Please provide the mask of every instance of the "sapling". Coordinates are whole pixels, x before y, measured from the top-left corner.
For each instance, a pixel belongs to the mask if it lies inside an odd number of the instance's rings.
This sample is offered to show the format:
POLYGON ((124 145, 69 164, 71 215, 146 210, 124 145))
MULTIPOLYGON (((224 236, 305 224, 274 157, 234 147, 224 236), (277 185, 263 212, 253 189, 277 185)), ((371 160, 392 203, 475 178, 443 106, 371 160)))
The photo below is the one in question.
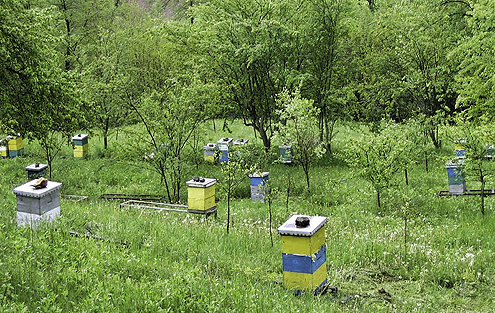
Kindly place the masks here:
POLYGON ((283 142, 290 145, 292 149, 291 156, 292 161, 297 165, 301 166, 304 171, 308 192, 310 188, 309 168, 318 159, 322 157, 325 152, 324 144, 318 138, 318 121, 318 109, 313 106, 313 101, 302 98, 298 91, 291 95, 287 90, 278 95, 277 105, 282 108, 277 112, 281 121, 277 126, 276 136, 283 142))
POLYGON ((466 151, 463 160, 463 170, 467 175, 475 178, 481 184, 480 197, 480 209, 483 216, 485 213, 485 198, 486 182, 491 179, 495 171, 495 167, 493 163, 493 158, 487 155, 487 147, 495 138, 495 134, 486 124, 476 125, 468 120, 464 115, 461 114, 456 117, 456 122, 462 133, 462 136, 467 140, 464 144, 466 151))
POLYGON ((409 140, 407 135, 409 131, 402 125, 391 123, 384 123, 379 133, 373 133, 365 134, 358 139, 348 141, 343 151, 343 156, 349 166, 355 168, 359 176, 370 182, 376 193, 377 207, 381 208, 381 192, 395 184, 396 174, 401 170, 405 168, 410 161, 413 143, 409 140))
POLYGON ((227 200, 227 229, 226 227, 227 234, 229 233, 231 216, 231 211, 230 204, 232 195, 239 186, 242 181, 246 179, 248 174, 252 173, 257 169, 257 164, 253 162, 251 155, 247 150, 243 151, 245 149, 240 149, 237 151, 230 151, 228 162, 222 162, 221 167, 221 179, 219 179, 219 186, 226 192, 227 200))

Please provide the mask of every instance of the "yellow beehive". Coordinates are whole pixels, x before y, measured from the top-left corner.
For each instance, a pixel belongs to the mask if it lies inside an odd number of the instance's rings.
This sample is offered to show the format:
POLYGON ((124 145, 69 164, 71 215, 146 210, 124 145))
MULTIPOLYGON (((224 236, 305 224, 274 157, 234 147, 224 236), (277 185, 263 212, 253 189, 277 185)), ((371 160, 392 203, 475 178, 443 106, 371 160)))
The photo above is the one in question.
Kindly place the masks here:
POLYGON ((215 186, 216 180, 207 178, 196 178, 186 182, 188 189, 188 209, 195 211, 206 211, 215 208, 215 186))

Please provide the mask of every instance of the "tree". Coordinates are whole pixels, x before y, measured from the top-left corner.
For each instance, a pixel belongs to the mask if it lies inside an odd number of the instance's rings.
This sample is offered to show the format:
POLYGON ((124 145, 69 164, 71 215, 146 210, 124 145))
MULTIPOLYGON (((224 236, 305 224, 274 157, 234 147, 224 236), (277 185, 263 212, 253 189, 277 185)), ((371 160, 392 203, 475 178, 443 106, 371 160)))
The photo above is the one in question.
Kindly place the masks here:
POLYGON ((495 97, 493 90, 495 83, 495 57, 493 53, 493 46, 495 46, 495 34, 493 30, 495 11, 492 1, 482 0, 475 3, 471 6, 466 1, 464 5, 466 12, 463 16, 467 23, 470 35, 463 38, 457 48, 452 51, 451 57, 458 62, 459 73, 455 77, 459 84, 457 89, 459 96, 457 99, 457 105, 464 109, 469 109, 469 114, 474 117, 479 117, 483 116, 487 117, 489 121, 493 121, 495 105, 495 97))
POLYGON ((131 18, 129 10, 137 9, 126 3, 118 7, 108 8, 101 14, 100 27, 96 27, 94 39, 80 48, 80 59, 78 65, 82 74, 80 85, 86 100, 91 106, 92 125, 102 132, 103 137, 104 149, 108 149, 108 138, 113 129, 131 122, 127 118, 129 112, 128 108, 122 103, 121 95, 122 89, 120 85, 124 84, 129 71, 128 52, 130 48, 132 33, 130 24, 122 22, 121 17, 131 18))
POLYGON ((361 138, 349 140, 343 152, 344 158, 349 166, 358 172, 356 175, 362 177, 370 183, 376 192, 377 207, 381 209, 381 197, 382 191, 388 189, 396 184, 395 180, 398 172, 404 169, 406 165, 410 162, 411 151, 415 150, 411 139, 413 134, 408 130, 407 125, 401 125, 393 123, 382 123, 379 133, 375 133, 365 132, 361 138))
POLYGON ((278 112, 281 123, 277 125, 277 135, 284 144, 292 145, 292 153, 291 157, 294 163, 301 166, 305 174, 307 187, 309 192, 310 187, 309 170, 311 165, 314 161, 322 156, 325 151, 324 145, 315 134, 318 134, 318 109, 313 106, 313 101, 306 99, 302 99, 298 93, 290 95, 288 91, 284 91, 279 96, 277 104, 281 109, 278 112))
POLYGON ((302 18, 300 30, 302 34, 301 43, 302 54, 304 57, 300 69, 302 74, 301 93, 304 97, 314 100, 314 104, 319 108, 319 128, 320 138, 324 143, 326 150, 331 153, 331 141, 334 135, 334 129, 336 122, 340 119, 344 119, 350 114, 346 108, 347 100, 346 86, 348 82, 349 61, 345 49, 345 43, 348 39, 349 23, 345 20, 350 18, 350 2, 343 0, 312 0, 303 8, 305 12, 300 14, 302 18))
POLYGON ((229 94, 231 103, 236 107, 236 116, 241 117, 246 125, 253 127, 260 135, 266 150, 270 148, 274 129, 276 96, 286 86, 289 75, 299 62, 294 56, 294 46, 297 42, 294 38, 294 31, 291 27, 293 10, 299 4, 292 1, 280 0, 275 1, 267 0, 258 1, 252 0, 239 1, 235 0, 211 0, 206 4, 194 6, 192 10, 194 22, 192 27, 197 33, 203 70, 210 73, 217 82, 221 83, 229 94))
POLYGON ((373 23, 365 19, 367 25, 373 25, 360 38, 364 39, 361 77, 362 82, 356 90, 358 98, 365 110, 368 120, 373 122, 385 118, 391 118, 400 122, 420 114, 426 117, 425 121, 431 124, 426 130, 433 144, 438 148, 440 144, 438 136, 438 119, 432 118, 440 112, 451 112, 455 110, 455 100, 457 95, 454 89, 455 64, 448 58, 448 54, 455 46, 463 32, 464 24, 452 16, 452 8, 430 1, 397 2, 383 7, 377 6, 375 11, 369 18, 373 23))
POLYGON ((2 63, 0 70, 1 82, 0 89, 3 103, 0 109, 0 121, 9 131, 21 133, 24 137, 38 139, 46 155, 51 178, 52 172, 52 162, 59 150, 60 146, 64 141, 63 136, 68 142, 68 136, 84 122, 84 114, 81 114, 82 104, 73 83, 75 79, 67 73, 62 73, 56 63, 57 55, 54 49, 56 38, 51 36, 53 17, 50 10, 32 9, 26 9, 27 5, 22 1, 2 1, 1 19, 5 22, 0 25, 0 51, 2 63))
POLYGON ((238 188, 242 181, 246 180, 247 175, 251 174, 256 171, 257 167, 258 167, 253 158, 253 154, 255 150, 241 149, 241 151, 231 151, 229 154, 229 158, 228 162, 222 162, 221 167, 221 177, 219 185, 225 190, 227 198, 227 229, 226 227, 227 234, 229 233, 231 216, 231 210, 230 206, 231 198, 236 189, 238 188))
POLYGON ((217 96, 216 87, 212 84, 205 83, 194 68, 195 60, 189 58, 188 46, 183 44, 175 44, 173 40, 179 41, 183 38, 187 38, 188 34, 184 29, 176 29, 187 33, 171 36, 170 33, 176 33, 164 25, 158 24, 153 26, 146 21, 142 24, 136 23, 134 31, 130 36, 125 68, 127 69, 117 92, 123 103, 132 113, 126 118, 139 122, 142 127, 136 134, 140 140, 127 143, 127 153, 126 157, 144 162, 159 174, 170 202, 180 202, 180 192, 186 171, 190 140, 203 122, 210 117, 210 106, 214 105, 217 96))

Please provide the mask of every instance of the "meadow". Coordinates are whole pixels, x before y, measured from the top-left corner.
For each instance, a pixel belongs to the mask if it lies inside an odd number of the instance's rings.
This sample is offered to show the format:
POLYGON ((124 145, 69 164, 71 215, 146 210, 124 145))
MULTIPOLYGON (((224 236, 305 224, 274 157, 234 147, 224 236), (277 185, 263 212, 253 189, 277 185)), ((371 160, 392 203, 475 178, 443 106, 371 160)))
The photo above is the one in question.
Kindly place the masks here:
MULTIPOLYGON (((478 196, 439 197, 437 192, 449 189, 444 161, 453 154, 453 143, 446 141, 429 161, 429 171, 421 162, 408 167, 409 186, 402 182, 384 193, 382 207, 378 210, 374 192, 368 183, 355 175, 338 156, 348 137, 358 136, 363 129, 340 124, 334 143, 334 155, 322 159, 311 170, 311 191, 306 189, 303 171, 298 167, 271 162, 262 170, 270 172, 270 180, 275 194, 272 206, 273 224, 270 228, 268 204, 250 201, 249 179, 245 180, 234 195, 230 233, 226 233, 226 193, 217 187, 218 217, 120 207, 121 201, 99 199, 102 193, 164 194, 159 175, 148 168, 116 158, 119 148, 113 134, 108 151, 103 150, 100 136, 91 134, 89 158, 73 159, 71 146, 65 146, 53 164, 53 180, 63 183, 62 195, 88 195, 88 200, 79 201, 62 197, 61 216, 53 225, 42 225, 36 230, 16 225, 16 201, 13 188, 28 181, 25 166, 42 160, 38 143, 26 141, 26 156, 13 159, 0 159, 0 311, 5 312, 409 312, 495 312, 495 237, 494 198, 486 198, 486 214, 481 216, 478 196), (280 239, 276 229, 293 214, 328 216, 326 231, 328 284, 338 290, 317 297, 308 292, 298 296, 282 286, 282 264, 280 239), (72 236, 70 232, 95 235, 108 240, 72 236), (291 183, 288 205, 286 195, 289 179, 291 183)), ((222 130, 221 123, 206 126, 201 143, 213 142, 222 137, 245 138, 259 144, 252 131, 236 121, 230 125, 231 133, 222 130)), ((185 181, 194 176, 217 178, 220 164, 192 163, 185 181)), ((476 183, 468 180, 468 188, 477 188, 476 183)), ((184 183, 182 200, 187 196, 184 183)), ((202 150, 190 159, 201 157, 202 150)))

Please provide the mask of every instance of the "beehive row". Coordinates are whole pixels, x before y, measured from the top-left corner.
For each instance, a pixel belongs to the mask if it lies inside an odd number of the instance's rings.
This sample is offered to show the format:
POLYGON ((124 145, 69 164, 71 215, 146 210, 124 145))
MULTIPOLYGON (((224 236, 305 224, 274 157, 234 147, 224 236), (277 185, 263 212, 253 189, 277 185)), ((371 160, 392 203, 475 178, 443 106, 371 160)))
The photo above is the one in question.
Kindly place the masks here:
POLYGON ((23 140, 21 136, 17 136, 13 138, 11 137, 7 137, 6 144, 3 143, 3 139, 0 143, 0 157, 2 158, 6 158, 8 157, 13 158, 24 155, 24 145, 23 140))

